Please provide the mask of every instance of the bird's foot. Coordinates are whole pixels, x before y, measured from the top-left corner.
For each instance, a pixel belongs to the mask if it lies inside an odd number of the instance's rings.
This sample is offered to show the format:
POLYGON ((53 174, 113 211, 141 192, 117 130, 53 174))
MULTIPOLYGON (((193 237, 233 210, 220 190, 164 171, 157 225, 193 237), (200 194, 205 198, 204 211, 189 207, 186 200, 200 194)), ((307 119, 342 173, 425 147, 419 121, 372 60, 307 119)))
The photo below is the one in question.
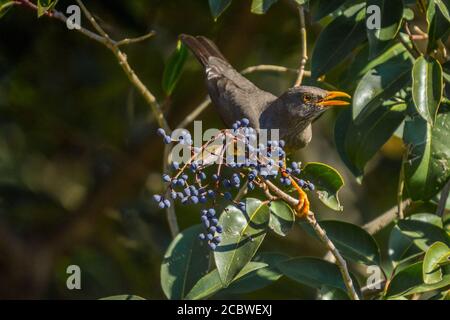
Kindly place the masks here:
POLYGON ((295 208, 295 214, 300 218, 305 218, 309 213, 310 207, 310 203, 307 195, 303 189, 295 182, 295 180, 290 177, 292 184, 297 191, 298 193, 298 203, 296 207, 295 208))

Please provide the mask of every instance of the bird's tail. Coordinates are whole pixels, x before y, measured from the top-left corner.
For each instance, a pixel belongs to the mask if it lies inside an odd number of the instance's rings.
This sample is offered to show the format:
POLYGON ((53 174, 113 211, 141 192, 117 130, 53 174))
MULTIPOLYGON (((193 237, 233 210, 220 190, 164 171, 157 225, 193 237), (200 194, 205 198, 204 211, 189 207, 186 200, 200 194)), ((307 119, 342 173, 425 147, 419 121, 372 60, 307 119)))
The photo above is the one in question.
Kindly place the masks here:
POLYGON ((208 59, 211 57, 216 57, 221 59, 227 61, 215 44, 209 39, 205 37, 201 36, 193 36, 185 34, 181 34, 180 37, 181 41, 190 49, 202 65, 206 67, 208 64, 208 59))

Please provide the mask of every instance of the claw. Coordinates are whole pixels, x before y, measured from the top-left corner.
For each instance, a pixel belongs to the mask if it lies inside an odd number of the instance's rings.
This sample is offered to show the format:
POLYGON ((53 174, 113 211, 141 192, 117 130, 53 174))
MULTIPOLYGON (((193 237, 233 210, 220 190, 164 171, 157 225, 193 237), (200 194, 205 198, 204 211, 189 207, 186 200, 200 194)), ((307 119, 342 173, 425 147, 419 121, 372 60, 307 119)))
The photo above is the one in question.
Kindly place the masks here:
MULTIPOLYGON (((310 207, 310 203, 307 195, 303 189, 299 186, 295 180, 286 173, 286 172, 282 171, 282 175, 289 178, 292 184, 298 193, 298 203, 295 209, 295 214, 300 218, 305 218, 309 213, 310 207)), ((286 165, 286 164, 284 162, 283 167, 284 170, 286 165)))

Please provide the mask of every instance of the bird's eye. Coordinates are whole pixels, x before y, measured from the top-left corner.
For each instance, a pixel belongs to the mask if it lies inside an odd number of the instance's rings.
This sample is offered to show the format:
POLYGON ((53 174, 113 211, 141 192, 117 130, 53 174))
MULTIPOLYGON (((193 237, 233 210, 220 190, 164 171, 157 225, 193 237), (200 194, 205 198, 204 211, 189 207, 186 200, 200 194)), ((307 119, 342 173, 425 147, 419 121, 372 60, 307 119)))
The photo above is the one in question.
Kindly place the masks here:
POLYGON ((311 97, 309 95, 305 95, 304 97, 303 95, 303 101, 306 103, 311 101, 311 97))

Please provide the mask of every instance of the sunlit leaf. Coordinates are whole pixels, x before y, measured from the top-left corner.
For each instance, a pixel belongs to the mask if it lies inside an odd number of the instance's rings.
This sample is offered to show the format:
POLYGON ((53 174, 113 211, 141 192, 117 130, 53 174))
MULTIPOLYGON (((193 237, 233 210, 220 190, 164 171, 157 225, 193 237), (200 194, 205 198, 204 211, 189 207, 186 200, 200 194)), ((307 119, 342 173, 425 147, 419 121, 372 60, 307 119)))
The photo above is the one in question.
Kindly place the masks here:
MULTIPOLYGON (((215 294, 223 288, 223 285, 220 278, 218 270, 214 268, 214 270, 202 277, 194 286, 190 292, 186 295, 185 299, 190 300, 195 300, 204 299, 209 297, 215 294)), ((232 281, 238 281, 242 277, 249 273, 265 267, 268 265, 260 262, 249 262, 236 276, 232 281)))
POLYGON ((282 236, 286 236, 291 229, 295 221, 295 214, 291 207, 283 201, 280 200, 271 202, 270 207, 270 213, 271 211, 270 217, 269 226, 273 231, 282 236))
POLYGON ((299 176, 302 179, 306 181, 311 181, 315 185, 315 189, 321 201, 328 207, 339 212, 343 210, 338 197, 339 190, 345 185, 342 177, 337 170, 325 164, 316 162, 308 162, 305 166, 299 176))
POLYGON ((445 259, 447 261, 450 256, 450 249, 445 243, 437 242, 431 245, 425 255, 423 262, 423 277, 424 283, 429 284, 433 284, 438 282, 443 279, 443 272, 441 268, 441 264, 445 263, 445 259))
POLYGON ((59 0, 38 0, 37 3, 37 11, 38 17, 40 17, 50 11, 54 9, 58 1, 59 0))
POLYGON ((409 147, 408 160, 405 164, 405 174, 406 186, 408 193, 413 200, 429 200, 441 190, 450 177, 450 146, 448 137, 448 133, 450 129, 450 113, 439 113, 436 118, 434 126, 432 125, 418 115, 405 122, 404 135, 404 141, 409 147))
POLYGON ((422 271, 422 262, 420 261, 409 266, 397 273, 391 281, 385 296, 391 298, 400 296, 409 295, 416 293, 421 293, 436 290, 450 285, 450 274, 445 275, 442 280, 436 283, 432 284, 426 284, 423 282, 422 271))
POLYGON ((220 223, 223 228, 222 240, 219 246, 215 249, 214 255, 216 264, 221 280, 225 287, 229 285, 233 279, 252 258, 255 254, 262 242, 267 232, 270 216, 270 212, 269 207, 258 199, 248 198, 244 201, 246 207, 244 212, 232 205, 227 206, 220 217, 220 223))
POLYGON ((402 55, 398 55, 387 62, 377 66, 366 73, 360 81, 353 96, 352 112, 353 118, 357 123, 360 123, 368 117, 373 112, 383 104, 383 102, 391 98, 411 80, 411 61, 402 55))
POLYGON ((272 5, 278 1, 279 0, 253 0, 252 3, 251 8, 251 12, 257 14, 264 14, 269 10, 272 5))
POLYGON ((439 107, 443 92, 443 87, 442 68, 439 62, 432 57, 426 58, 422 56, 415 61, 412 71, 412 93, 414 104, 419 114, 426 120, 433 124, 439 107))
POLYGON ((13 5, 18 4, 14 1, 6 0, 0 0, 0 18, 2 18, 9 10, 13 5))
POLYGON ((163 75, 162 84, 163 89, 167 95, 171 95, 176 86, 176 85, 180 78, 182 73, 182 70, 188 55, 188 51, 185 45, 180 41, 178 41, 177 46, 175 50, 170 57, 167 62, 164 71, 163 75))
POLYGON ((346 2, 346 0, 332 0, 334 1, 326 0, 317 0, 312 2, 313 7, 312 10, 312 20, 317 21, 328 15, 336 10, 346 2))
POLYGON ((205 242, 198 239, 199 233, 203 231, 202 225, 195 225, 178 234, 169 246, 164 256, 161 266, 161 271, 160 275, 162 288, 167 298, 172 299, 182 299, 202 276, 208 272, 210 251, 208 246, 205 242))

